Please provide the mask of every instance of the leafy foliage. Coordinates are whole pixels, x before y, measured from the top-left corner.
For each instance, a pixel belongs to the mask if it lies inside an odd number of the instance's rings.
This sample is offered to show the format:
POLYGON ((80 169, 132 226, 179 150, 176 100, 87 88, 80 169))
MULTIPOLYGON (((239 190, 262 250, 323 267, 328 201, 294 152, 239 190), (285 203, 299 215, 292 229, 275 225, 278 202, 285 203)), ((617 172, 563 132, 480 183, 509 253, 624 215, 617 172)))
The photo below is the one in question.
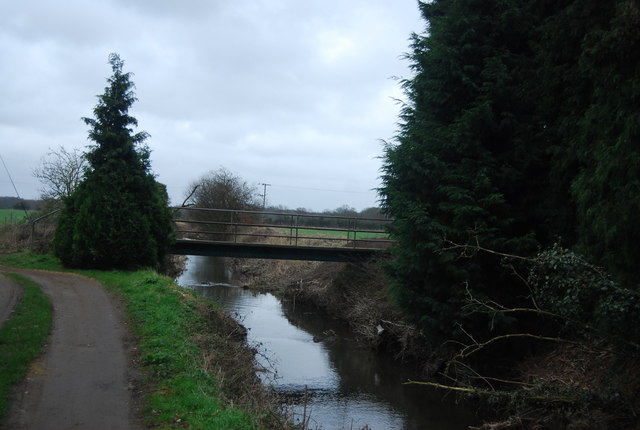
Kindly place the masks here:
MULTIPOLYGON (((607 268, 618 282, 635 291, 640 281, 640 230, 635 219, 640 211, 640 161, 639 135, 640 11, 637 1, 590 2, 537 0, 532 2, 438 0, 419 4, 427 26, 425 35, 414 34, 409 58, 416 76, 402 82, 409 102, 402 109, 399 134, 385 147, 381 194, 385 211, 395 219, 389 233, 399 241, 390 269, 398 300, 410 319, 420 325, 433 339, 442 340, 457 336, 456 324, 472 325, 474 318, 463 311, 464 295, 460 292, 466 285, 475 298, 488 297, 511 306, 529 292, 513 287, 510 272, 493 254, 461 253, 448 244, 480 245, 498 252, 530 256, 556 243, 579 251, 592 261, 607 268)), ((574 297, 567 291, 566 300, 598 300, 594 289, 574 297)), ((573 291, 578 286, 557 285, 573 291)), ((516 323, 504 320, 503 328, 516 323)))
POLYGON ((135 99, 130 74, 122 72, 123 62, 117 54, 111 54, 109 61, 114 72, 94 111, 95 119, 83 118, 90 127, 89 138, 96 143, 86 155, 90 165, 85 179, 71 196, 65 200, 65 208, 60 218, 55 240, 55 253, 65 265, 80 268, 112 268, 129 269, 139 267, 157 267, 169 246, 171 238, 171 215, 168 208, 168 197, 164 186, 158 183, 150 171, 149 150, 143 143, 149 135, 145 132, 133 133, 132 126, 137 126, 137 120, 127 114, 135 99))
POLYGON ((505 295, 505 274, 498 270, 495 258, 485 255, 461 259, 456 251, 446 250, 446 240, 464 244, 479 242, 498 250, 526 252, 536 247, 532 239, 534 221, 543 217, 527 203, 541 192, 528 174, 540 175, 534 149, 530 157, 522 158, 525 143, 522 136, 529 128, 520 118, 527 115, 530 107, 518 98, 515 84, 527 74, 519 60, 529 52, 523 41, 530 27, 526 14, 508 1, 472 1, 468 2, 436 2, 421 4, 423 16, 429 23, 428 36, 414 35, 411 56, 416 77, 403 83, 411 104, 404 107, 400 132, 396 143, 386 145, 383 172, 382 202, 386 211, 396 219, 390 232, 399 242, 391 272, 395 280, 398 299, 412 319, 436 339, 445 340, 454 333, 455 324, 467 319, 461 308, 465 298, 464 285, 468 283, 477 293, 505 295))
MULTIPOLYGON (((517 417, 531 416, 530 421, 542 427, 553 424, 546 419, 554 415, 554 421, 570 422, 576 428, 582 428, 579 423, 590 422, 596 416, 604 428, 635 428, 640 386, 637 369, 640 352, 640 295, 635 291, 620 287, 602 270, 586 262, 574 252, 556 245, 530 258, 522 259, 527 275, 517 277, 519 282, 524 281, 531 291, 528 305, 508 307, 490 299, 480 300, 470 294, 466 309, 492 321, 503 315, 516 315, 519 319, 532 321, 524 330, 504 333, 479 334, 475 327, 467 327, 470 335, 448 359, 443 372, 450 383, 446 385, 434 382, 420 383, 479 397, 493 410, 500 409, 517 417), (487 365, 486 357, 496 360, 497 349, 503 365, 513 356, 503 351, 526 350, 533 352, 506 371, 493 363, 487 365)), ((518 256, 505 256, 505 262, 518 256)))
POLYGON ((623 288, 617 285, 606 272, 588 263, 571 251, 556 246, 537 255, 528 278, 538 305, 544 309, 562 317, 576 334, 576 322, 582 327, 581 334, 585 336, 591 334, 585 328, 591 328, 612 337, 640 345, 640 294, 636 291, 623 288))
POLYGON ((580 128, 574 139, 574 143, 581 167, 572 184, 572 192, 576 197, 581 247, 598 261, 609 267, 620 280, 632 285, 640 284, 640 268, 637 263, 640 256, 640 227, 637 222, 637 216, 640 210, 640 114, 637 109, 640 104, 640 7, 636 1, 609 2, 604 8, 600 3, 592 9, 593 17, 590 21, 591 27, 584 37, 578 61, 582 74, 583 86, 590 85, 591 90, 579 118, 580 128))

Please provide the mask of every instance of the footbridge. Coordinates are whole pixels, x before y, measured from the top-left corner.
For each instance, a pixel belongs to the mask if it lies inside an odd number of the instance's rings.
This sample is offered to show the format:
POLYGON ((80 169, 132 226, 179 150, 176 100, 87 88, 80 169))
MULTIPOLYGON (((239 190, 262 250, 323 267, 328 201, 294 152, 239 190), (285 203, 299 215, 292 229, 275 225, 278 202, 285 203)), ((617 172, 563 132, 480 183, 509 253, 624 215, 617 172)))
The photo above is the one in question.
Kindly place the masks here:
POLYGON ((172 254, 298 260, 339 261, 351 261, 370 257, 386 249, 393 241, 388 238, 385 227, 389 220, 378 218, 367 218, 327 215, 237 210, 209 209, 189 207, 174 209, 174 223, 177 239, 168 252, 172 254))

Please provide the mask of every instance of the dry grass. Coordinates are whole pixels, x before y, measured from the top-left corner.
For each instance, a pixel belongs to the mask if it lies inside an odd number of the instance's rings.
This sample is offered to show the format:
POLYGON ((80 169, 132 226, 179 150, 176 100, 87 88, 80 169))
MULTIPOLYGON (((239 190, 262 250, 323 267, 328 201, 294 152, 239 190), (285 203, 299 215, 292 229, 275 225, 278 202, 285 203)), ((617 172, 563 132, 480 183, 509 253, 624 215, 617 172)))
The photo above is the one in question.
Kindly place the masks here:
POLYGON ((52 248, 53 239, 55 232, 55 225, 46 223, 37 223, 34 228, 31 224, 25 223, 15 223, 13 224, 4 224, 0 225, 0 252, 5 253, 12 253, 27 249, 40 253, 44 253, 49 252, 52 248))
MULTIPOLYGON (((315 261, 281 260, 263 259, 233 259, 232 263, 235 280, 244 286, 263 291, 270 291, 275 292, 284 290, 290 283, 301 281, 326 263, 315 261)), ((245 236, 242 242, 251 243, 257 242, 274 245, 285 245, 290 243, 288 238, 249 236, 245 236)), ((329 246, 334 242, 327 240, 317 239, 312 241, 301 239, 299 245, 329 246)), ((270 228, 252 229, 252 234, 276 235, 276 231, 270 228)))

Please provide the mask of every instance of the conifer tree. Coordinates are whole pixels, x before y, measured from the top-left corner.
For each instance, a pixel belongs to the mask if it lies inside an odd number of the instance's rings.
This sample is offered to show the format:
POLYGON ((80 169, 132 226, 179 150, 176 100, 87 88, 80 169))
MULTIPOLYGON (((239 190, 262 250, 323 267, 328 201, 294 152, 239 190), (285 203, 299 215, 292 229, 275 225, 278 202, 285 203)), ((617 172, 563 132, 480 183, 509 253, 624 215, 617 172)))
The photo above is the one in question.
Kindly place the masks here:
POLYGON ((399 241, 390 271, 394 280, 396 296, 410 319, 419 324, 433 340, 445 340, 456 336, 458 324, 473 324, 463 310, 468 288, 477 298, 489 297, 509 300, 517 296, 507 273, 501 269, 498 258, 487 254, 474 253, 461 257, 460 249, 448 249, 453 245, 479 245, 503 252, 531 253, 536 247, 536 229, 544 215, 528 204, 543 192, 546 185, 542 148, 529 147, 530 122, 522 121, 534 112, 522 93, 521 84, 529 74, 528 62, 531 57, 527 40, 533 24, 526 9, 508 1, 471 0, 467 1, 437 1, 419 4, 427 24, 428 36, 414 35, 410 58, 416 75, 403 83, 409 100, 402 113, 401 128, 394 143, 386 145, 381 192, 384 209, 396 219, 391 228, 392 236, 399 241))
POLYGON ((637 289, 640 282, 640 227, 636 220, 640 207, 640 118, 637 108, 640 102, 640 9, 636 0, 619 0, 608 2, 567 0, 522 2, 503 0, 437 0, 420 4, 428 34, 414 35, 410 59, 416 75, 403 83, 409 101, 402 111, 400 132, 385 149, 381 195, 384 208, 395 220, 390 231, 399 242, 390 268, 400 305, 429 335, 442 340, 455 336, 454 324, 471 322, 463 309, 467 287, 476 299, 486 297, 508 303, 527 291, 516 291, 517 283, 489 253, 462 253, 451 244, 483 247, 525 256, 558 243, 573 248, 590 257, 592 262, 606 267, 628 286, 637 289))
POLYGON ((535 91, 539 122, 544 125, 543 140, 549 143, 551 180, 555 185, 547 196, 554 201, 548 206, 556 212, 554 234, 563 236, 566 245, 572 246, 591 259, 594 264, 605 267, 629 287, 637 288, 640 283, 640 229, 636 220, 640 207, 640 120, 637 108, 640 102, 640 9, 636 1, 620 0, 605 2, 568 0, 562 1, 538 0, 536 5, 540 23, 536 32, 535 66, 536 70, 535 91))
POLYGON ((90 165, 84 180, 72 195, 66 201, 55 236, 55 252, 66 266, 82 268, 116 269, 129 269, 141 267, 158 267, 170 243, 172 231, 167 193, 164 185, 157 182, 150 170, 149 149, 144 143, 148 136, 146 132, 133 133, 132 127, 137 126, 137 120, 127 113, 136 99, 130 74, 122 72, 123 62, 117 54, 111 54, 109 60, 113 73, 93 112, 95 118, 82 118, 90 126, 89 137, 94 143, 87 154, 87 159, 90 165))
MULTIPOLYGON (((577 121, 579 131, 567 139, 575 153, 580 167, 572 183, 572 191, 577 204, 577 217, 580 249, 590 255, 597 264, 607 267, 619 280, 629 287, 640 288, 640 224, 638 218, 640 211, 640 7, 637 1, 626 0, 592 4, 588 30, 584 34, 579 53, 580 82, 590 89, 577 121)), ((584 5, 574 4, 572 12, 579 18, 585 18, 584 5)))

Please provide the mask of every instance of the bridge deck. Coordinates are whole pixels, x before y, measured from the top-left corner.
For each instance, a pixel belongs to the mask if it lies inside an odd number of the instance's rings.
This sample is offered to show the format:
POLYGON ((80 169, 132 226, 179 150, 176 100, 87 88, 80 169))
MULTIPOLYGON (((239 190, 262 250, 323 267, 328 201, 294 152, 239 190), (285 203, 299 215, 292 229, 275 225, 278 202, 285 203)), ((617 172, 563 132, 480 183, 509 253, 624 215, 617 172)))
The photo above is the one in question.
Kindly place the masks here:
POLYGON ((169 253, 173 254, 229 257, 298 260, 329 261, 346 262, 370 257, 381 250, 373 249, 332 247, 302 246, 276 245, 268 244, 248 243, 216 242, 193 240, 177 240, 174 245, 170 248, 169 253))

